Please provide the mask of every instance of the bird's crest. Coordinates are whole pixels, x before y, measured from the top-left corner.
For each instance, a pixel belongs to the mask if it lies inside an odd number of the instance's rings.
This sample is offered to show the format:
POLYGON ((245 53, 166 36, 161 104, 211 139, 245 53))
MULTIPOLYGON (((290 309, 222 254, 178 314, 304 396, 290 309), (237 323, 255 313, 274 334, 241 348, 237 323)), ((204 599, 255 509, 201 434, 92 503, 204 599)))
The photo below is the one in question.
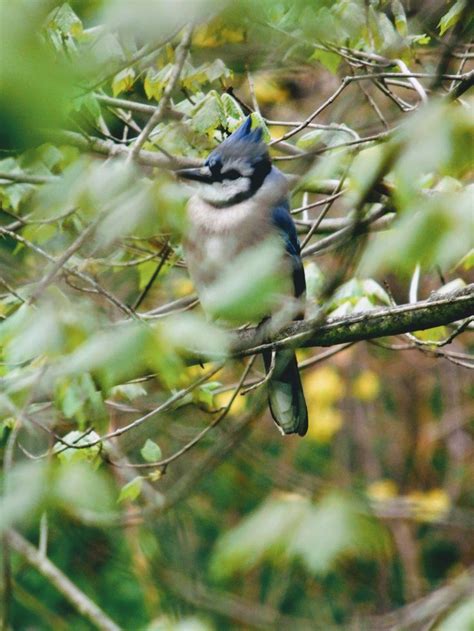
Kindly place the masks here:
POLYGON ((237 130, 228 137, 225 142, 232 141, 237 141, 244 140, 250 142, 259 143, 262 139, 263 134, 263 130, 260 126, 251 131, 252 123, 252 119, 250 115, 249 115, 237 130))

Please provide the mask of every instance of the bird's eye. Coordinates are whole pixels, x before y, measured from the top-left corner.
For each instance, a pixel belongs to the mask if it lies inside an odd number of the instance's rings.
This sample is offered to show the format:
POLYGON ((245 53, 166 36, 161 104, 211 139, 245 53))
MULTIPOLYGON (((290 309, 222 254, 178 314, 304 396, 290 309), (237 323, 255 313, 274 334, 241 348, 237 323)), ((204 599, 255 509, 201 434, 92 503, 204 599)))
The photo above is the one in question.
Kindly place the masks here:
POLYGON ((240 177, 241 175, 239 171, 235 169, 231 169, 231 170, 224 172, 222 175, 225 180, 234 180, 240 177))
POLYGON ((209 168, 212 174, 215 175, 219 174, 221 170, 222 164, 220 160, 216 158, 211 158, 206 164, 209 168))

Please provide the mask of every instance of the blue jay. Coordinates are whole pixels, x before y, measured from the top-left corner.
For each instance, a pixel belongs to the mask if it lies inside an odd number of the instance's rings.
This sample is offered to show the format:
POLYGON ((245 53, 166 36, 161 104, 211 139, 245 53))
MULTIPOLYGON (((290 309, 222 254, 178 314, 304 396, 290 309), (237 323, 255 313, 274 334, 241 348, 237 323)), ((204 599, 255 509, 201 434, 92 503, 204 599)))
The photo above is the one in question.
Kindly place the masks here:
MULTIPOLYGON (((286 177, 272 165, 267 147, 262 140, 262 128, 251 129, 252 122, 249 116, 240 127, 220 144, 209 156, 204 167, 178 170, 178 176, 194 182, 198 192, 189 200, 187 209, 189 225, 184 251, 189 272, 205 310, 208 289, 217 281, 225 268, 239 265, 239 256, 247 256, 252 250, 268 240, 278 244, 278 262, 281 278, 292 295, 280 296, 279 310, 293 303, 292 318, 302 318, 301 305, 306 290, 304 270, 300 256, 300 247, 295 226, 289 211, 288 186, 286 177)), ((302 436, 307 432, 308 422, 307 409, 294 350, 277 351, 272 362, 272 352, 263 352, 264 365, 267 373, 272 370, 268 383, 269 406, 274 420, 282 434, 297 433, 302 436)), ((274 310, 266 316, 275 315, 274 310)))

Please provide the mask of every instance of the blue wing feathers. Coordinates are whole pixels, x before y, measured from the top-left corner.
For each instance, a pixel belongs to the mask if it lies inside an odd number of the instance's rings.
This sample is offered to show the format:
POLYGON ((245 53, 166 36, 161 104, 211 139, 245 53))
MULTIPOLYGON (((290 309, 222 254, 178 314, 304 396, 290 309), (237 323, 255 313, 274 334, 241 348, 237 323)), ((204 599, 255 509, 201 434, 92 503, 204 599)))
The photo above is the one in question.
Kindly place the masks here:
POLYGON ((291 258, 293 269, 293 277, 295 296, 298 297, 304 293, 306 288, 304 270, 300 255, 301 251, 295 225, 290 212, 288 199, 284 199, 272 210, 272 220, 284 240, 286 251, 291 258))

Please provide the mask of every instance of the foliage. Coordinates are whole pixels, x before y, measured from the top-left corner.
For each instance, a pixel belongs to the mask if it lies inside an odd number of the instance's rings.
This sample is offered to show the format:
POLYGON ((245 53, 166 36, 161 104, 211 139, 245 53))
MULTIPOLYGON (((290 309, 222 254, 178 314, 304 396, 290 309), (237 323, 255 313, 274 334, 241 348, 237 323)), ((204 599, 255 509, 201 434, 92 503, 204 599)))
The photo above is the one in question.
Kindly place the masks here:
MULTIPOLYGON (((342 344, 325 351, 297 349, 311 418, 306 439, 281 438, 268 420, 260 360, 236 359, 234 334, 202 313, 186 271, 182 248, 189 191, 173 176, 175 168, 198 165, 252 111, 253 126, 260 125, 275 164, 291 178, 291 203, 303 246, 308 292, 307 316, 315 319, 365 317, 399 303, 414 303, 429 297, 472 298, 473 171, 472 56, 473 14, 468 2, 327 0, 264 1, 70 0, 2 2, 2 52, 0 59, 0 441, 3 463, 0 529, 5 538, 2 600, 6 629, 92 629, 64 592, 59 593, 38 565, 30 567, 8 540, 9 529, 24 533, 89 598, 123 629, 200 631, 225 628, 316 628, 346 627, 354 620, 383 629, 396 614, 412 629, 418 622, 453 631, 472 628, 473 605, 467 596, 474 564, 472 475, 473 427, 469 423, 469 321, 434 323, 425 331, 406 330, 401 339, 342 344), (422 598, 444 584, 448 597, 427 608, 422 598)), ((203 301, 208 313, 232 323, 251 311, 257 324, 272 306, 279 280, 275 270, 279 252, 268 242, 227 269, 203 301)), ((301 333, 287 343, 304 345, 301 333)))

